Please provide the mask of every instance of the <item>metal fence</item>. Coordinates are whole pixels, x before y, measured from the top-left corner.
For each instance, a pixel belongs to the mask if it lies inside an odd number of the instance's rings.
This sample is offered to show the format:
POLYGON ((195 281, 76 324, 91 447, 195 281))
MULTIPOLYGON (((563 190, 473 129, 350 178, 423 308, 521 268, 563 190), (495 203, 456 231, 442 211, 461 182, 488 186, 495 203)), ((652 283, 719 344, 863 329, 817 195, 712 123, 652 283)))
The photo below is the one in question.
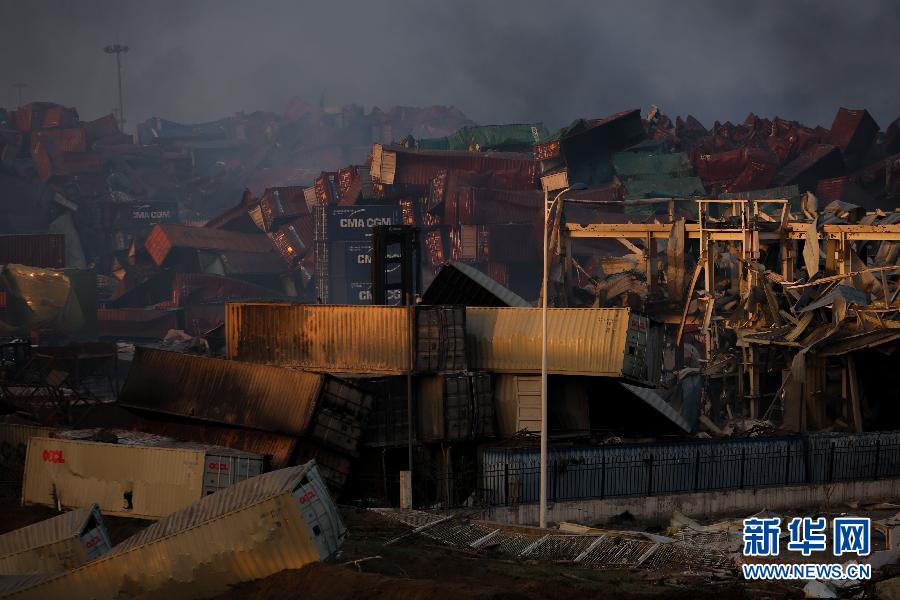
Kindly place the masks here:
MULTIPOLYGON (((655 495, 677 493, 826 483, 900 476, 900 432, 865 434, 821 434, 783 438, 753 438, 737 440, 712 440, 657 444, 614 445, 582 448, 558 448, 551 452, 548 467, 548 498, 553 501, 655 495)), ((539 501, 540 463, 537 449, 482 448, 479 457, 479 479, 476 495, 480 504, 505 505, 539 501)))

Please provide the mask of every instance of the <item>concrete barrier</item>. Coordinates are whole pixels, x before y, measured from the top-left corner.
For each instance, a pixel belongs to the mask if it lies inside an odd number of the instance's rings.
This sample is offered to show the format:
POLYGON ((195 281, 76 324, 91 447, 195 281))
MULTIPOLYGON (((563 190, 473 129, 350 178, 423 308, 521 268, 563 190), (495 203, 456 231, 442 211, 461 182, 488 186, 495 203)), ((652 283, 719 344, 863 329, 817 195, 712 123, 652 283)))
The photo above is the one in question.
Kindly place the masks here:
MULTIPOLYGON (((692 517, 708 517, 719 515, 741 513, 751 514, 763 509, 778 510, 809 508, 829 508, 843 506, 852 501, 863 503, 883 501, 894 501, 900 499, 900 477, 870 481, 853 481, 803 486, 785 486, 765 488, 620 498, 584 500, 550 503, 548 507, 548 523, 567 521, 583 523, 601 523, 626 511, 638 519, 655 520, 660 519, 667 520, 675 510, 692 517)), ((483 509, 479 518, 511 525, 536 525, 539 521, 538 504, 524 504, 513 506, 496 506, 483 509)))

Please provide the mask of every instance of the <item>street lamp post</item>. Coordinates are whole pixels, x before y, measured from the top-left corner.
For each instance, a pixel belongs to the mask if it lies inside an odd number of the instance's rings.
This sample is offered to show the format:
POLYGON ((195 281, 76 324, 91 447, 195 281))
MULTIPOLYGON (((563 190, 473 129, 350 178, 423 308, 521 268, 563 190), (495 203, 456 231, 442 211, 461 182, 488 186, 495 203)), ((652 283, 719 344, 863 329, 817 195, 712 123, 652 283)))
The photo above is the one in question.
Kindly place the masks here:
POLYGON ((556 195, 552 203, 548 203, 549 193, 545 188, 544 209, 542 302, 542 353, 541 376, 541 424, 540 447, 540 507, 539 524, 541 528, 546 527, 547 501, 547 483, 548 425, 548 400, 547 387, 548 365, 548 310, 549 248, 548 238, 549 234, 549 218, 554 206, 558 203, 563 195, 570 191, 587 189, 583 183, 575 183, 564 189, 556 195))

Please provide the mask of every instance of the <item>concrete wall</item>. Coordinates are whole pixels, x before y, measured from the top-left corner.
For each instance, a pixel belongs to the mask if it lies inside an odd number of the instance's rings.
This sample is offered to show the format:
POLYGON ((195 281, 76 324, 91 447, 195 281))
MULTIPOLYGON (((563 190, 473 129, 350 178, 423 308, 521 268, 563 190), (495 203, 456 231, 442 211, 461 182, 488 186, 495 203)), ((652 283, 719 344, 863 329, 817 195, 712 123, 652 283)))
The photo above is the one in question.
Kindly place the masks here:
MULTIPOLYGON (((637 519, 668 520, 675 509, 690 517, 708 517, 723 514, 750 514, 766 509, 775 511, 789 509, 839 507, 851 501, 863 503, 900 500, 900 478, 871 481, 855 481, 803 486, 787 486, 767 488, 664 495, 658 496, 584 500, 548 504, 548 523, 567 521, 589 524, 603 523, 615 516, 627 511, 637 519)), ((538 525, 538 504, 524 504, 517 506, 500 506, 483 509, 478 518, 513 525, 538 525)))

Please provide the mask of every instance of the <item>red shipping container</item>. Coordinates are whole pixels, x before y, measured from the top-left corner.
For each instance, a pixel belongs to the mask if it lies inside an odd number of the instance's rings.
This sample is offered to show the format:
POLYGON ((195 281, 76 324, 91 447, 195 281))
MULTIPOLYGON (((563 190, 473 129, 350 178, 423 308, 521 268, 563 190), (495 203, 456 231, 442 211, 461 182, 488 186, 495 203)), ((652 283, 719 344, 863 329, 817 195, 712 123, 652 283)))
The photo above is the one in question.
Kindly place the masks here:
POLYGON ((831 144, 838 146, 845 154, 860 157, 866 154, 878 134, 879 126, 866 109, 849 109, 841 107, 838 111, 832 124, 829 140, 831 144))
POLYGON ((18 264, 40 268, 65 268, 65 236, 61 234, 13 234, 11 235, 0 235, 0 264, 18 264))
POLYGON ((62 152, 72 152, 81 153, 87 151, 86 143, 85 130, 78 128, 66 129, 43 130, 35 132, 32 137, 33 141, 39 141, 50 155, 55 158, 62 152))

